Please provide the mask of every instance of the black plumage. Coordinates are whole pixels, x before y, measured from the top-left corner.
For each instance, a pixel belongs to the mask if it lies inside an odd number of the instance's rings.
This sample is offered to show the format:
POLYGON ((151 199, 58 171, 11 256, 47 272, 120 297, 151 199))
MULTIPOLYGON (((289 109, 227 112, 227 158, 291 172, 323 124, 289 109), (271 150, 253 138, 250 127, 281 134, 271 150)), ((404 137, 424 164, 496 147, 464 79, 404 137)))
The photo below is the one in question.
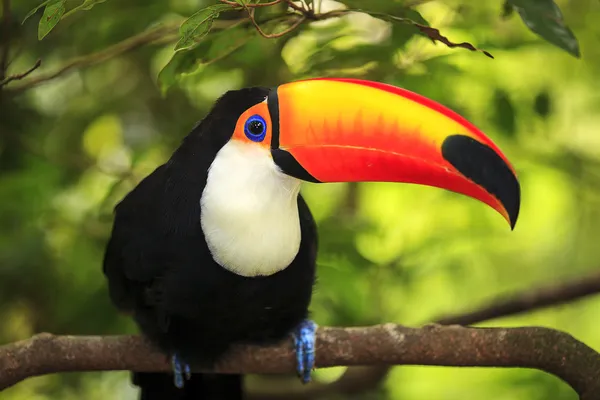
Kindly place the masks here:
MULTIPOLYGON (((267 88, 251 88, 228 92, 219 99, 209 114, 193 129, 168 161, 147 177, 116 206, 113 230, 105 255, 104 272, 108 280, 111 299, 118 308, 132 314, 142 333, 169 355, 175 352, 192 365, 211 366, 227 351, 232 343, 253 343, 262 344, 282 340, 307 316, 315 277, 317 237, 314 220, 302 196, 298 196, 301 236, 300 248, 293 262, 286 268, 270 276, 248 278, 228 271, 213 260, 202 231, 200 201, 207 179, 208 170, 217 153, 230 139, 239 116, 250 107, 263 101, 269 92, 267 88)), ((136 374, 134 382, 142 387, 142 399, 236 398, 241 392, 241 376, 204 376, 195 374, 182 390, 174 387, 172 377, 167 374, 136 374), (227 395, 219 394, 219 386, 232 388, 227 395)))

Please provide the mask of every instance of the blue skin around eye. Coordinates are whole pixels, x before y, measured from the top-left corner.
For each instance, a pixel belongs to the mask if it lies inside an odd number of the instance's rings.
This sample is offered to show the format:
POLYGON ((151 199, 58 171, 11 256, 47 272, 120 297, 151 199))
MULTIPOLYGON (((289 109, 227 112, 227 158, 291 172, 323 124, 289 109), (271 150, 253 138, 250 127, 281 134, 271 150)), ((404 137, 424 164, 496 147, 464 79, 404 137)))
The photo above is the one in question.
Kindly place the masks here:
POLYGON ((266 121, 259 115, 254 115, 249 117, 245 124, 244 131, 247 138, 255 142, 259 142, 263 141, 266 135, 266 121), (256 121, 262 123, 262 132, 258 134, 251 133, 250 129, 251 123, 256 121))

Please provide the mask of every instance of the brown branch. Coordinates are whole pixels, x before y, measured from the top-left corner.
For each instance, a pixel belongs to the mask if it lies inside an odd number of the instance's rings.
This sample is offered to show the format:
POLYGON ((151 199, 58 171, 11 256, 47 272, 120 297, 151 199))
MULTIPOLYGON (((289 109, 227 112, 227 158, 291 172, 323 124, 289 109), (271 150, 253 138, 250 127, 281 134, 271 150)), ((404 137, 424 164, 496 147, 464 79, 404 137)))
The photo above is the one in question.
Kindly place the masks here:
MULTIPOLYGON (((361 10, 337 10, 316 14, 314 10, 296 5, 290 0, 276 0, 265 3, 247 4, 245 7, 249 14, 249 18, 261 36, 271 39, 281 37, 295 30, 306 21, 319 21, 342 16, 350 12, 361 12, 361 10), (258 7, 267 7, 279 4, 284 2, 297 13, 286 14, 286 16, 294 16, 298 17, 291 26, 278 33, 268 34, 262 30, 250 11, 258 7)), ((73 58, 54 70, 24 82, 18 86, 6 90, 14 95, 61 76, 69 71, 98 64, 147 44, 158 41, 177 33, 178 24, 159 27, 139 34, 98 52, 83 56, 73 58)), ((489 53, 475 48, 468 43, 455 44, 440 34, 439 30, 418 24, 413 21, 408 20, 404 22, 413 24, 434 41, 440 41, 450 47, 461 47, 483 52, 491 57, 489 53)), ((240 6, 236 2, 229 0, 219 0, 225 4, 240 6)), ((2 0, 7 5, 10 0, 2 0)), ((5 77, 0 77, 1 83, 5 77)), ((372 15, 381 14, 371 12, 372 15)), ((394 18, 398 20, 405 20, 401 18, 394 18)), ((4 85, 10 81, 4 81, 4 85)))
POLYGON ((11 5, 10 0, 2 0, 3 9, 2 28, 4 38, 2 42, 2 50, 0 56, 0 81, 4 80, 7 74, 8 65, 9 61, 10 45, 10 36, 11 14, 11 5))
POLYGON ((74 69, 87 67, 104 62, 125 53, 136 49, 142 46, 156 41, 166 36, 177 32, 178 28, 178 24, 171 24, 173 25, 163 26, 143 32, 139 34, 100 51, 84 56, 74 58, 52 71, 40 75, 35 78, 29 80, 18 86, 8 89, 13 93, 21 92, 58 77, 74 69))
POLYGON ((299 6, 294 3, 293 0, 285 0, 289 7, 305 15, 305 17, 309 17, 309 9, 304 6, 304 2, 302 2, 302 6, 299 6))
MULTIPOLYGON (((589 275, 570 282, 550 285, 541 288, 513 294, 493 301, 489 304, 468 312, 445 316, 434 321, 441 325, 469 325, 484 322, 492 319, 519 314, 569 302, 600 293, 600 272, 595 272, 589 275)), ((290 393, 290 387, 286 387, 285 392, 280 390, 260 391, 251 393, 250 400, 277 400, 281 399, 298 400, 306 400, 319 398, 336 393, 362 392, 376 388, 389 372, 390 365, 359 368, 355 367, 348 368, 344 374, 334 382, 326 384, 315 384, 307 386, 293 385, 290 393)))
POLYGON ((490 304, 470 312, 447 316, 436 320, 436 323, 443 325, 469 325, 493 319, 517 314, 556 305, 562 304, 591 295, 600 293, 600 272, 595 272, 587 276, 570 282, 552 285, 535 290, 525 292, 518 295, 513 295, 506 298, 493 301, 490 304))
POLYGON ((269 34, 263 31, 254 17, 250 12, 249 14, 249 18, 252 23, 259 34, 263 37, 267 39, 272 39, 279 38, 289 33, 290 33, 298 27, 305 21, 305 17, 300 17, 289 27, 279 32, 269 34))
POLYGON ((41 66, 42 62, 39 58, 34 65, 29 69, 22 73, 16 74, 11 75, 2 80, 0 78, 0 87, 1 87, 7 84, 12 81, 24 79, 26 77, 34 71, 41 66))
MULTIPOLYGON (((369 327, 349 328, 320 328, 317 335, 316 366, 323 367, 350 365, 428 365, 466 367, 513 367, 538 369, 553 374, 568 383, 580 396, 581 400, 600 399, 600 354, 567 334, 556 330, 538 327, 510 328, 468 328, 457 326, 428 325, 422 328, 412 328, 390 324, 369 327)), ((167 358, 138 336, 56 336, 41 333, 31 339, 0 347, 0 390, 29 377, 58 372, 125 370, 148 372, 155 371, 169 371, 170 366, 167 358)), ((215 367, 214 373, 292 373, 295 368, 295 356, 290 340, 278 345, 266 347, 248 346, 236 348, 215 367)))
MULTIPOLYGON (((256 8, 273 6, 281 3, 285 0, 276 0, 265 3, 251 3, 245 4, 246 9, 247 8, 256 8)), ((226 0, 220 0, 221 3, 227 4, 235 7, 239 7, 241 5, 240 4, 234 1, 226 0)))
POLYGON ((439 29, 424 25, 413 22, 411 23, 416 27, 423 33, 429 37, 434 43, 438 41, 446 45, 447 47, 452 48, 458 47, 468 49, 468 50, 481 52, 488 57, 493 59, 494 58, 492 54, 485 50, 479 49, 467 42, 455 43, 449 40, 446 36, 442 35, 439 29))

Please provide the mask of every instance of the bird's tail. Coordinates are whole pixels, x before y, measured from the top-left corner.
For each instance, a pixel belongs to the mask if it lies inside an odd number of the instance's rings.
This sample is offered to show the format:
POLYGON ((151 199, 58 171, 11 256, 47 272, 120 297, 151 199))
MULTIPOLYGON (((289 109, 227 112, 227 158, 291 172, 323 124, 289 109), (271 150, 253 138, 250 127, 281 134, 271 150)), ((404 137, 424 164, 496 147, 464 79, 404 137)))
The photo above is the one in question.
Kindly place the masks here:
POLYGON ((173 375, 165 373, 133 373, 133 383, 140 387, 140 400, 243 400, 243 388, 242 375, 208 374, 200 374, 194 373, 189 380, 185 380, 185 384, 183 388, 177 388, 174 384, 173 375))

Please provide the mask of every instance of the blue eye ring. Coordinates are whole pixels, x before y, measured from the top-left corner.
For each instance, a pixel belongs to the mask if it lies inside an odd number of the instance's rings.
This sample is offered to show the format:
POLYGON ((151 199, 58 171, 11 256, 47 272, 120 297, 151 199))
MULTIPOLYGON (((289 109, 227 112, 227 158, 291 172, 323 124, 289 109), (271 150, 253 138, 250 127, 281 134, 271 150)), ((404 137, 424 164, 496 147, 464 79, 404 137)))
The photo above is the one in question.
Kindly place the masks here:
POLYGON ((247 138, 255 142, 262 142, 266 136, 267 126, 265 119, 259 115, 255 114, 248 118, 245 123, 244 128, 244 132, 247 138))

